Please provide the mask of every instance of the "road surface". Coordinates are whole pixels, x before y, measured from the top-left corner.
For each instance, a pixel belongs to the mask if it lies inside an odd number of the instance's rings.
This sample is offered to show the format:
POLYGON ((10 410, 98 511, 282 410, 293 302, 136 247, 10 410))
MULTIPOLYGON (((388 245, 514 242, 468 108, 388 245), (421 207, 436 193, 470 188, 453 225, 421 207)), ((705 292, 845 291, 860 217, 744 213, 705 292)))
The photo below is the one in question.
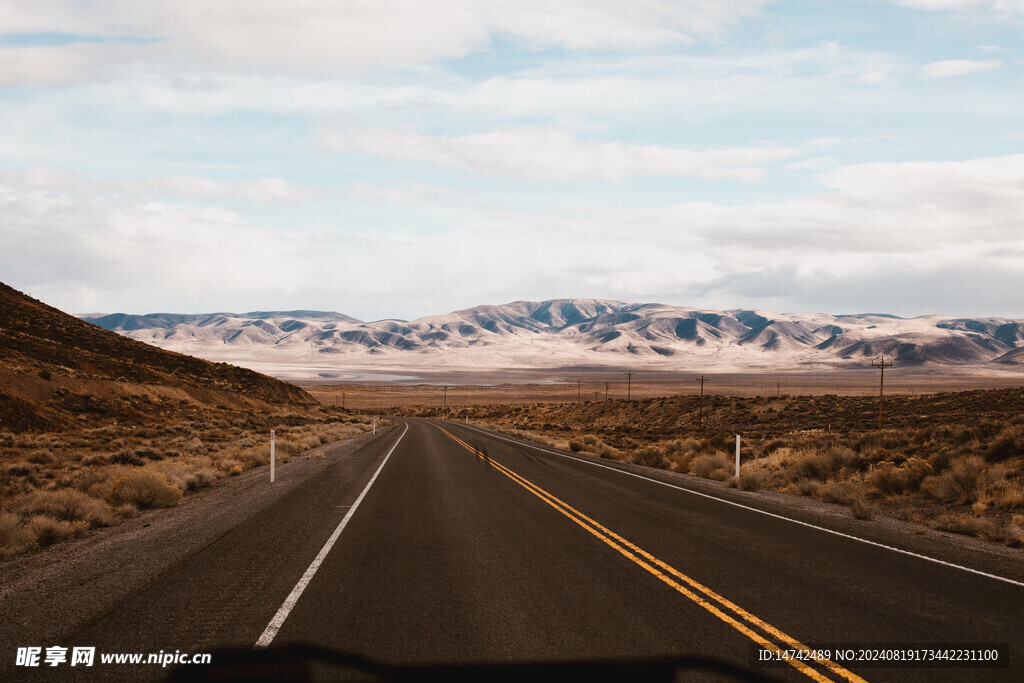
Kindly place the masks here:
MULTIPOLYGON (((691 657, 710 658, 780 680, 1020 680, 1024 675, 1024 587, 873 545, 691 493, 591 460, 564 456, 460 424, 410 420, 396 426, 184 560, 87 623, 69 624, 60 644, 96 646, 98 652, 185 652, 313 645, 394 665, 583 662, 691 657), (792 661, 770 669, 751 666, 752 646, 783 652, 809 645, 851 648, 939 644, 1006 645, 1011 668, 895 668, 834 661, 792 661)), ((167 672, 157 667, 109 665, 76 672, 113 678, 158 677, 167 672)), ((29 671, 43 680, 47 670, 29 671)))

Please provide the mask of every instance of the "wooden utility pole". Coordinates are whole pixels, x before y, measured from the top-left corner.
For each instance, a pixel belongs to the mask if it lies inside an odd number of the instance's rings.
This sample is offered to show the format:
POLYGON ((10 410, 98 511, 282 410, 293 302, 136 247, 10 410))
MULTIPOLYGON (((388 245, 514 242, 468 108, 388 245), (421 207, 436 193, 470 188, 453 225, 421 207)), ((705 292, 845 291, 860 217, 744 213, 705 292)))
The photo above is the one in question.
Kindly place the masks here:
POLYGON ((629 401, 631 396, 631 378, 634 373, 631 371, 623 373, 627 376, 627 401, 629 401))
POLYGON ((448 386, 443 386, 443 410, 445 410, 447 405, 446 397, 447 393, 448 386))
POLYGON ((880 385, 879 402, 878 425, 878 431, 882 431, 883 402, 884 388, 884 368, 892 366, 892 361, 886 361, 883 353, 879 359, 872 361, 872 366, 880 368, 880 385))
POLYGON ((605 400, 607 401, 609 397, 609 388, 610 382, 605 381, 605 400))
POLYGON ((699 425, 699 427, 703 427, 703 414, 704 392, 704 386, 705 382, 709 382, 711 378, 707 378, 702 375, 701 377, 695 379, 694 381, 699 381, 700 383, 699 425))
POLYGON ((342 391, 342 404, 341 406, 343 410, 344 410, 346 406, 345 402, 346 400, 346 395, 345 391, 342 391))
POLYGON ((578 391, 578 395, 577 402, 580 403, 581 401, 581 380, 577 379, 578 391))

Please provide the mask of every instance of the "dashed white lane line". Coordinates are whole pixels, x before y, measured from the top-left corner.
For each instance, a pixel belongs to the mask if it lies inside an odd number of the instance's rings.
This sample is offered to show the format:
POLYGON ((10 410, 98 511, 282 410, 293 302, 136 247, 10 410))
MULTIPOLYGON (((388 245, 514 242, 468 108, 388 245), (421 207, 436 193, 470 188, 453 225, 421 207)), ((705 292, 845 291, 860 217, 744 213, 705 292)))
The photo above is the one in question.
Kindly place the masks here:
POLYGON ((409 428, 407 422, 402 433, 388 452, 376 471, 328 540, 292 590, 255 644, 255 648, 264 648, 270 645, 300 597, 339 537, 367 493, 409 428))

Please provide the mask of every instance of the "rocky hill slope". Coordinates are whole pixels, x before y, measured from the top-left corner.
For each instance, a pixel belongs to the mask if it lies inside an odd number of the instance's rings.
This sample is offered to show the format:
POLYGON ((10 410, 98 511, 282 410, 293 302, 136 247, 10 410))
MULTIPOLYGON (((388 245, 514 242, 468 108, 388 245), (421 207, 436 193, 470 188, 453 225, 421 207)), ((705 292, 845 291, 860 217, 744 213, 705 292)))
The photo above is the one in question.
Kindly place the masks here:
POLYGON ((205 410, 262 411, 311 407, 315 403, 309 395, 297 387, 249 370, 163 350, 106 330, 62 312, 0 283, 0 431, 55 430, 78 426, 120 422, 141 424, 205 410))

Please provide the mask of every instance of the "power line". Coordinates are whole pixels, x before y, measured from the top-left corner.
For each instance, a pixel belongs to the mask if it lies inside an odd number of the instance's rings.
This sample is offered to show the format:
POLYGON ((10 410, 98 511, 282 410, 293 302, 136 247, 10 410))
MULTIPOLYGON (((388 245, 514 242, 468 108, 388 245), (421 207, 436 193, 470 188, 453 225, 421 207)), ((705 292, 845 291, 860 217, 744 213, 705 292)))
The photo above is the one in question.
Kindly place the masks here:
POLYGON ((631 371, 623 373, 627 376, 627 401, 629 401, 631 396, 631 378, 634 373, 631 371))

